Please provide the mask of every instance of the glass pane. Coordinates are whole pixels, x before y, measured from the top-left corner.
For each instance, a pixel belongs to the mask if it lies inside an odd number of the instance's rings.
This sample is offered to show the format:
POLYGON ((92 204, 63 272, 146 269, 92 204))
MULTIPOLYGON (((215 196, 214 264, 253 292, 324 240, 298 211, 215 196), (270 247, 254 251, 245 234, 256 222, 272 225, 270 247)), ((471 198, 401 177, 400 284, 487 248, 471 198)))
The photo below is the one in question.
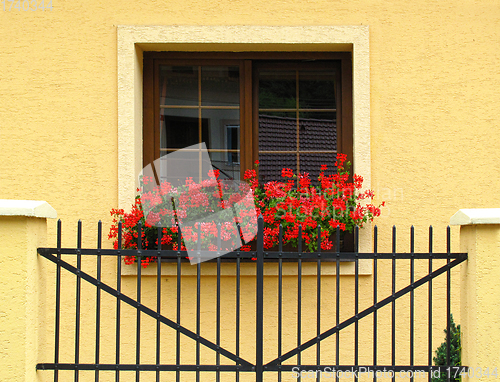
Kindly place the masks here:
POLYGON ((296 109, 296 71, 262 71, 259 75, 259 109, 274 108, 296 109))
POLYGON ((240 96, 239 91, 239 67, 202 67, 201 84, 201 91, 202 105, 219 106, 239 106, 239 100, 240 96))
POLYGON ((296 154, 269 154, 259 153, 259 178, 261 182, 276 181, 286 181, 281 175, 283 168, 291 168, 296 174, 297 164, 297 158, 296 154))
MULTIPOLYGON (((200 128, 199 126, 198 109, 161 109, 160 120, 160 148, 173 148, 177 149, 186 147, 200 142, 199 137, 200 128)), ((208 120, 202 120, 202 138, 208 139, 208 120)))
POLYGON ((239 129, 240 121, 239 110, 215 109, 211 109, 207 110, 202 110, 202 117, 203 121, 206 121, 208 128, 208 133, 207 140, 205 142, 208 149, 227 149, 236 145, 235 149, 239 150, 239 129), (231 136, 227 137, 229 133, 231 136), (229 137, 230 142, 227 141, 229 137))
POLYGON ((198 66, 160 66, 160 105, 198 105, 198 66))
MULTIPOLYGON (((329 118, 301 118, 299 121, 299 134, 300 150, 337 150, 337 136, 335 119, 335 113, 330 113, 329 118)), ((320 117, 315 113, 306 113, 313 117, 320 117)), ((328 117, 327 113, 320 113, 324 117, 328 117)))
POLYGON ((169 182, 175 185, 184 185, 187 178, 192 178, 195 182, 199 182, 204 179, 208 179, 208 173, 212 168, 209 160, 205 156, 206 152, 197 144, 190 147, 188 151, 181 152, 177 151, 171 152, 162 152, 161 155, 162 159, 159 164, 160 170, 159 175, 158 170, 157 163, 155 163, 155 169, 163 182, 169 182))
POLYGON ((297 126, 296 113, 276 113, 264 112, 259 115, 259 151, 297 151, 297 126))
POLYGON ((302 109, 336 109, 335 94, 335 75, 334 71, 321 70, 323 71, 299 71, 299 107, 302 109))
POLYGON ((324 153, 304 154, 300 154, 300 173, 309 173, 309 177, 313 183, 317 184, 319 175, 321 169, 321 165, 327 165, 327 170, 324 172, 326 176, 336 172, 334 164, 336 159, 336 154, 332 152, 333 153, 324 153))
POLYGON ((227 152, 209 152, 209 155, 212 162, 212 166, 220 171, 220 179, 229 179, 240 180, 240 159, 239 152, 233 153, 225 151, 227 152))

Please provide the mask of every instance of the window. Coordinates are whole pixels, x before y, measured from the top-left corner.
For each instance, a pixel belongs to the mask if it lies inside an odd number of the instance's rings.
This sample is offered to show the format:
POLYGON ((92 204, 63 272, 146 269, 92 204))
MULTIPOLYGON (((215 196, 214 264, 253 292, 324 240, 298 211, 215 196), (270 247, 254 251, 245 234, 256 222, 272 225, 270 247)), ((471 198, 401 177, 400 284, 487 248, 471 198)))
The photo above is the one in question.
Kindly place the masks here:
POLYGON ((245 170, 252 167, 255 160, 260 160, 259 177, 264 181, 279 179, 282 167, 290 168, 297 172, 309 172, 312 179, 317 179, 321 163, 333 168, 337 151, 345 153, 351 162, 353 157, 351 53, 286 53, 200 53, 144 52, 144 87, 143 166, 147 165, 159 157, 175 150, 201 142, 205 142, 214 167, 218 168, 224 178, 240 179, 245 170))

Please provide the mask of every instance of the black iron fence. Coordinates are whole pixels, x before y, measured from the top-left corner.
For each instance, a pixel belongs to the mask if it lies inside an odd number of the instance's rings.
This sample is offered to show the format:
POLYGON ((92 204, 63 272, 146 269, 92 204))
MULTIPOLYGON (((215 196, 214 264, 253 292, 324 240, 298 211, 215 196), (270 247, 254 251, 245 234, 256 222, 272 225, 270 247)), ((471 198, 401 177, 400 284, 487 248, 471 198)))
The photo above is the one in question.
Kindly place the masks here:
MULTIPOLYGON (((335 251, 303 252, 301 230, 297 252, 284 252, 281 238, 277 251, 263 250, 263 219, 259 218, 256 250, 248 252, 235 251, 212 260, 214 298, 213 335, 201 334, 207 319, 201 319, 203 299, 202 269, 210 263, 195 264, 193 302, 183 300, 187 252, 171 250, 143 250, 138 239, 138 250, 102 248, 102 224, 98 223, 97 248, 87 249, 82 247, 82 224, 78 223, 77 248, 61 248, 61 221, 58 221, 57 248, 38 248, 39 255, 55 264, 55 310, 53 362, 42 362, 37 365, 37 370, 53 370, 54 381, 58 381, 61 373, 70 371, 77 382, 83 373, 94 373, 96 382, 112 371, 114 380, 119 381, 123 372, 135 373, 137 382, 145 376, 159 381, 162 373, 170 374, 169 380, 200 380, 200 374, 212 373, 218 382, 222 373, 233 373, 235 381, 240 381, 240 373, 253 374, 256 382, 261 382, 265 374, 275 374, 278 382, 287 374, 299 380, 303 377, 340 377, 348 375, 357 380, 363 372, 376 379, 380 376, 395 376, 401 372, 414 378, 420 373, 430 380, 442 373, 451 380, 459 370, 451 362, 450 338, 452 269, 467 259, 467 253, 451 253, 450 228, 446 233, 446 252, 433 253, 433 230, 429 227, 428 252, 415 253, 415 232, 411 227, 409 252, 396 252, 396 227, 392 232, 392 248, 390 252, 378 252, 379 235, 375 226, 373 253, 358 253, 358 228, 354 233, 355 241, 354 252, 341 252, 339 235, 335 251), (154 278, 148 276, 146 283, 156 281, 156 306, 147 303, 142 289, 145 283, 140 260, 132 265, 123 265, 124 256, 153 257, 171 262, 158 261, 149 267, 155 267, 154 278), (135 310, 134 338, 124 341, 124 305, 135 310), (432 365, 436 348, 443 340, 444 327, 446 331, 447 365, 439 367, 432 365), (64 299, 63 270, 73 278, 74 304, 68 307, 64 299), (122 284, 124 267, 134 268, 135 296, 124 290, 122 284), (148 356, 144 355, 144 320, 155 321, 154 344, 149 336, 148 356), (231 266, 231 288, 221 288, 221 279, 229 276, 221 271, 227 261, 231 266), (82 335, 86 342, 93 336, 92 356, 81 353, 82 335), (115 300, 113 312, 107 306, 104 320, 102 302, 104 293, 115 300), (106 355, 103 350, 103 332, 113 331, 113 347, 106 341, 106 355), (234 305, 228 314, 222 313, 229 294, 234 305), (209 349, 214 355, 214 362, 207 362, 201 349, 209 349), (194 344, 192 357, 182 350, 188 340, 194 344), (93 316, 93 327, 83 326, 82 317, 93 316), (194 323, 183 317, 183 309, 194 312, 194 323), (168 289, 162 264, 170 267, 168 289), (89 303, 88 287, 82 289, 82 282, 90 285, 94 296, 89 303), (135 342, 135 350, 124 349, 125 343, 135 342), (103 266, 104 258, 114 258, 111 272, 109 261, 103 266), (166 341, 162 336, 166 330, 174 334, 166 341), (223 331, 225 340, 231 332, 232 339, 227 346, 222 338, 223 331), (255 304, 248 314, 248 300, 255 304), (435 322, 446 325, 435 329, 435 322), (109 279, 110 273, 116 277, 112 283, 109 279), (167 289, 169 298, 162 297, 167 289), (366 267, 360 272, 362 261, 366 267), (341 296, 344 288, 348 296, 341 296), (109 280, 103 280, 104 272, 109 280)), ((121 224, 118 235, 118 248, 122 247, 121 224)), ((151 287, 146 298, 151 302, 151 287)), ((126 321, 130 326, 130 313, 126 321)))

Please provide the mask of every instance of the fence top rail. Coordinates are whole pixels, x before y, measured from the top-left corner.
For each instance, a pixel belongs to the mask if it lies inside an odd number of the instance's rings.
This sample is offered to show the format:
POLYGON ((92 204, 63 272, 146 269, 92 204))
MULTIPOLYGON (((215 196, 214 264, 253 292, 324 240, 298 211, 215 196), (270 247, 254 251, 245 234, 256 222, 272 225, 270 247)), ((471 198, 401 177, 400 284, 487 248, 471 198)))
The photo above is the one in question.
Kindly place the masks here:
MULTIPOLYGON (((461 259, 467 257, 467 253, 427 252, 380 252, 376 253, 340 252, 334 252, 328 251, 322 252, 303 252, 271 251, 264 251, 264 259, 307 259, 322 260, 329 259, 345 261, 360 259, 461 259)), ((159 257, 163 259, 169 259, 186 258, 188 255, 187 251, 163 250, 111 249, 75 248, 38 248, 38 252, 41 256, 52 254, 77 255, 84 255, 95 256, 99 255, 108 256, 130 256, 159 257)), ((220 256, 221 260, 230 259, 251 259, 257 257, 257 251, 234 251, 220 256)), ((201 251, 202 254, 213 254, 217 252, 201 251)))

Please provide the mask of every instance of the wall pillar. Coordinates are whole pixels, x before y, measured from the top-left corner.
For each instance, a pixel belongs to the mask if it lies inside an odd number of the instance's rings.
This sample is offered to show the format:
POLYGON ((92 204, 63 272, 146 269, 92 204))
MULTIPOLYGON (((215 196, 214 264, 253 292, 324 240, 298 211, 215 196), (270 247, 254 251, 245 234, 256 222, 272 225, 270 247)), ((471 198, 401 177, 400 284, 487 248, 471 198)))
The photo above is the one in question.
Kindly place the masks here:
POLYGON ((40 314, 41 294, 44 290, 39 286, 42 279, 37 257, 37 247, 45 246, 47 237, 47 218, 57 218, 56 212, 48 203, 41 201, 0 200, 0 268, 1 272, 0 287, 0 381, 37 381, 36 366, 40 349, 39 338, 40 334, 43 329, 43 318, 40 314))
POLYGON ((468 379, 477 379, 480 367, 483 373, 488 367, 490 375, 478 379, 489 380, 495 367, 500 374, 500 208, 496 209, 461 209, 450 220, 451 225, 460 225, 460 238, 461 252, 468 252, 468 261, 463 264, 461 270, 461 302, 462 364, 474 369, 474 377, 468 379))

